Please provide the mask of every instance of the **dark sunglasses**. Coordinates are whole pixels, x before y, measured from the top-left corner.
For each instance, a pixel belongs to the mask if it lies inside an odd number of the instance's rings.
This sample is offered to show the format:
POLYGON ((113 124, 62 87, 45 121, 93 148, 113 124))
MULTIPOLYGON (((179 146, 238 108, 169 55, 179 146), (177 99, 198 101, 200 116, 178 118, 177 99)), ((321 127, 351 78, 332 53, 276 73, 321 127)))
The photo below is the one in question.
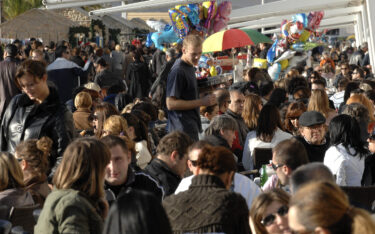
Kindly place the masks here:
POLYGON ((190 163, 191 161, 192 166, 196 167, 197 165, 197 160, 190 160, 189 158, 190 163))
POLYGON ((275 171, 279 168, 285 165, 281 164, 276 165, 272 163, 271 164, 271 165, 274 171, 275 171))
POLYGON ((288 212, 288 206, 284 205, 278 209, 276 213, 272 214, 270 214, 261 220, 261 224, 265 226, 268 226, 273 224, 276 219, 276 215, 279 215, 281 217, 285 216, 288 212))

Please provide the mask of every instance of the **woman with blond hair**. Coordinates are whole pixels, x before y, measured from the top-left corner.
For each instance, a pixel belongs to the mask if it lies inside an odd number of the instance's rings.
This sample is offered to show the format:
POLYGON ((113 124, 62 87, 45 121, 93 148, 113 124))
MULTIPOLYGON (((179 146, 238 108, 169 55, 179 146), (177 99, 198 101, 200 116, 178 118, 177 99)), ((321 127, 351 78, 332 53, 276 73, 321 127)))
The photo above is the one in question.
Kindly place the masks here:
POLYGON ((92 100, 91 95, 87 92, 84 91, 77 94, 74 101, 74 104, 77 109, 73 114, 74 124, 76 130, 90 130, 92 129, 92 125, 90 121, 89 120, 90 115, 91 117, 91 112, 92 100))
POLYGON ((52 145, 52 140, 47 137, 43 137, 40 139, 31 139, 21 142, 16 148, 15 157, 20 163, 21 168, 23 173, 25 188, 32 196, 34 201, 42 206, 46 198, 51 191, 48 185, 47 178, 47 173, 49 169, 49 164, 48 157, 49 157, 52 145))
POLYGON ((108 118, 113 115, 117 115, 120 113, 119 112, 113 104, 107 102, 103 102, 95 107, 92 117, 92 122, 94 130, 95 135, 97 138, 101 138, 103 133, 103 125, 107 118, 108 118))
POLYGON ((102 233, 103 222, 108 212, 108 204, 105 198, 104 189, 104 179, 106 167, 110 161, 111 155, 109 149, 101 142, 92 138, 80 138, 71 143, 64 152, 63 159, 56 172, 53 179, 54 189, 47 198, 35 229, 35 233, 78 233, 82 234, 89 233, 102 233))
POLYGON ((26 191, 23 179, 23 174, 20 166, 18 161, 12 154, 4 152, 0 152, 0 204, 5 205, 11 207, 19 207, 33 205, 34 202, 30 193, 26 191))
POLYGON ((113 115, 106 119, 106 120, 103 125, 103 132, 102 137, 109 135, 113 135, 120 136, 120 135, 124 136, 128 136, 128 126, 127 122, 125 118, 119 115, 113 115))
POLYGON ((328 182, 312 182, 299 189, 291 199, 290 203, 290 207, 288 215, 289 221, 289 227, 296 233, 319 233, 342 234, 373 234, 375 229, 375 224, 369 213, 365 210, 353 207, 349 203, 348 196, 335 184, 328 182))
POLYGON ((291 233, 288 224, 288 214, 290 195, 281 189, 277 188, 278 189, 273 189, 263 193, 256 197, 253 202, 250 209, 250 225, 252 232, 257 234, 264 233, 291 233))
POLYGON ((258 118, 263 105, 262 102, 261 97, 255 94, 250 93, 250 94, 245 97, 244 108, 242 114, 242 119, 243 117, 245 123, 249 129, 249 131, 255 130, 257 126, 258 118))
POLYGON ((311 92, 311 94, 308 105, 307 110, 308 111, 317 111, 323 114, 323 115, 326 119, 326 125, 328 126, 332 118, 336 116, 337 115, 336 111, 330 108, 329 105, 329 100, 327 95, 325 91, 324 90, 316 89, 311 92))

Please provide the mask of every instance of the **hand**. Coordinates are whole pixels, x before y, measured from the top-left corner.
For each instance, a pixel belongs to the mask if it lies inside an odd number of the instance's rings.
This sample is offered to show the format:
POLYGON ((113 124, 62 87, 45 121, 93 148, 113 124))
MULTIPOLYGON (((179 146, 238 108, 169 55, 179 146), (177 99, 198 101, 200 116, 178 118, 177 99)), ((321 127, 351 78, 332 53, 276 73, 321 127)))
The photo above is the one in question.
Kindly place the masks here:
POLYGON ((202 103, 202 106, 211 106, 217 103, 216 98, 217 97, 213 94, 210 94, 205 96, 201 99, 202 103))

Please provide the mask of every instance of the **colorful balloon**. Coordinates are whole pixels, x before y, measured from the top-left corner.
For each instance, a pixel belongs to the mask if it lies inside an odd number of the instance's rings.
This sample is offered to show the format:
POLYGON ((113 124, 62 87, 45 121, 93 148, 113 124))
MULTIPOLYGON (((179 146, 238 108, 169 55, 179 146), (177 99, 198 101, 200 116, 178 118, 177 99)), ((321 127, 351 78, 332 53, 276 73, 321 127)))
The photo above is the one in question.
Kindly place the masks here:
POLYGON ((324 16, 324 11, 316 11, 314 12, 310 12, 308 16, 308 27, 309 29, 314 31, 318 29, 320 25, 321 21, 324 16))
POLYGON ((253 63, 252 67, 262 68, 263 69, 267 68, 267 59, 255 58, 253 59, 253 63))
POLYGON ((273 65, 268 68, 268 73, 273 81, 276 81, 279 77, 281 70, 281 64, 279 63, 274 63, 273 65))
POLYGON ((218 32, 227 26, 227 24, 229 21, 229 17, 231 13, 232 9, 232 3, 229 1, 225 1, 221 3, 220 4, 218 7, 218 12, 215 18, 214 22, 213 29, 215 33, 218 32))
POLYGON ((186 14, 181 11, 177 9, 174 8, 169 10, 169 13, 173 27, 175 31, 179 38, 183 40, 187 35, 189 31, 189 26, 187 22, 187 18, 186 14))
POLYGON ((289 51, 285 51, 279 58, 274 61, 275 62, 280 62, 286 60, 287 60, 293 57, 296 52, 295 51, 287 50, 289 51))
POLYGON ((287 59, 285 60, 280 61, 281 69, 281 71, 285 70, 288 66, 289 65, 289 61, 287 59))
POLYGON ((181 40, 176 34, 174 30, 170 25, 166 25, 165 30, 161 32, 157 32, 153 33, 152 32, 151 39, 154 43, 156 48, 160 50, 165 50, 165 49, 162 44, 164 43, 168 43, 181 42, 181 40))
POLYGON ((301 34, 299 40, 301 42, 306 42, 309 38, 311 34, 311 32, 305 29, 304 29, 301 34))
POLYGON ((215 1, 207 1, 202 3, 203 11, 203 15, 205 20, 203 26, 208 30, 210 29, 211 25, 212 22, 217 13, 217 5, 215 1))
POLYGON ((267 53, 267 59, 268 63, 273 63, 276 56, 276 49, 278 41, 277 39, 276 39, 272 46, 269 49, 267 53))
POLYGON ((303 25, 303 28, 306 28, 308 25, 308 19, 305 13, 299 13, 295 15, 292 18, 292 19, 294 23, 299 22, 303 25))

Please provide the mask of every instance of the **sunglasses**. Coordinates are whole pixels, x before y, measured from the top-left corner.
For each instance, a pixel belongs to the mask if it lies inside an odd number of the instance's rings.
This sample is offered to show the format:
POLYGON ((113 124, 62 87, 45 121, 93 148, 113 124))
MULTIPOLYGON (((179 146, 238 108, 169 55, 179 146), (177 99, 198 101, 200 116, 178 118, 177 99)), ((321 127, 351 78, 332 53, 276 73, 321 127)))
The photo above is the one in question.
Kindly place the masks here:
POLYGON ((280 164, 276 165, 273 163, 271 163, 271 165, 274 171, 275 171, 279 168, 283 166, 284 166, 284 164, 280 164))
POLYGON ((192 166, 196 167, 197 165, 197 160, 190 160, 189 158, 190 163, 191 161, 192 166))
POLYGON ((284 217, 288 212, 288 206, 284 205, 278 209, 276 213, 272 214, 270 214, 261 220, 261 224, 265 226, 269 226, 273 224, 276 219, 276 215, 281 216, 279 217, 284 217))

